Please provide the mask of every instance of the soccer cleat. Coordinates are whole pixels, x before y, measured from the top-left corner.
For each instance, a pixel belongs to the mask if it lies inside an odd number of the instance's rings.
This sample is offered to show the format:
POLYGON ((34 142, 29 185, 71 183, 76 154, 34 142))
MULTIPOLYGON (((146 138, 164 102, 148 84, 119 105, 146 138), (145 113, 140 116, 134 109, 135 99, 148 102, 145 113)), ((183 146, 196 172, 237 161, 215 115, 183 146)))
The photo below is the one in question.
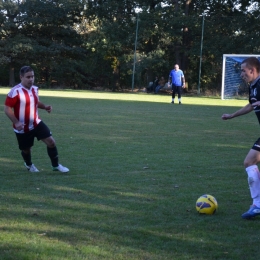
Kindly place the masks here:
POLYGON ((65 167, 60 164, 56 167, 53 167, 53 171, 59 171, 64 173, 69 172, 69 169, 65 167))
POLYGON ((179 103, 180 104, 182 104, 180 100, 179 103))
POLYGON ((28 171, 33 172, 39 172, 39 171, 35 166, 33 163, 31 166, 27 166, 25 162, 24 165, 27 169, 28 171))
POLYGON ((245 219, 250 219, 259 215, 260 215, 260 208, 256 207, 258 206, 252 205, 248 211, 243 214, 242 215, 241 217, 245 219))

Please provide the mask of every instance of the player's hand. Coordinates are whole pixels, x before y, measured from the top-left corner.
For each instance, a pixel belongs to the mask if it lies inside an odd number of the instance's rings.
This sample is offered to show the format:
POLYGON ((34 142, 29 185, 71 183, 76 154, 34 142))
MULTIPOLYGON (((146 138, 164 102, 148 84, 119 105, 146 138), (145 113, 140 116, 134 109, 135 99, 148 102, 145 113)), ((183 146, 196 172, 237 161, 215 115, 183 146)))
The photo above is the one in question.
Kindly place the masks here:
POLYGON ((25 124, 21 122, 18 122, 14 124, 16 129, 19 131, 23 130, 24 128, 24 126, 25 124))
POLYGON ((46 107, 45 105, 45 109, 49 114, 52 110, 52 106, 48 105, 46 107))
POLYGON ((251 103, 252 107, 255 107, 260 106, 260 101, 256 101, 258 100, 255 98, 251 98, 252 105, 251 103))
POLYGON ((223 114, 222 116, 222 120, 227 120, 232 118, 232 115, 230 114, 223 114))
POLYGON ((260 106, 260 101, 256 101, 258 102, 252 103, 252 107, 255 107, 260 106))

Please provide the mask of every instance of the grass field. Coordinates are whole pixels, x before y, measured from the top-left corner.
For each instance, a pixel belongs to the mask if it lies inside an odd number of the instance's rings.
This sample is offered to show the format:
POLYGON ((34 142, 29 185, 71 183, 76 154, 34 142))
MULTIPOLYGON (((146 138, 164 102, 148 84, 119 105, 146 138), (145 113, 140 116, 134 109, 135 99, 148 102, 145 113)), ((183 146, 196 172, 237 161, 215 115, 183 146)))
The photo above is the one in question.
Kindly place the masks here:
POLYGON ((91 259, 175 260, 244 259, 258 259, 259 255, 258 248, 260 240, 260 216, 251 221, 242 220, 241 214, 248 209, 251 202, 246 173, 243 168, 243 159, 257 137, 259 126, 253 113, 228 121, 221 121, 221 114, 231 112, 245 105, 247 101, 239 100, 222 101, 218 98, 196 97, 183 97, 183 105, 172 105, 170 96, 162 95, 110 93, 83 91, 40 91, 41 101, 54 107, 51 115, 40 109, 40 116, 51 129, 57 144, 61 163, 71 169, 68 174, 52 172, 44 143, 35 141, 33 149, 33 162, 41 173, 28 173, 24 166, 9 119, 4 115, 3 106, 8 89, 0 88, 1 143, 0 162, 0 259, 91 259), (215 196, 219 204, 218 212, 212 216, 198 215, 195 209, 195 203, 198 197, 206 193, 215 196))

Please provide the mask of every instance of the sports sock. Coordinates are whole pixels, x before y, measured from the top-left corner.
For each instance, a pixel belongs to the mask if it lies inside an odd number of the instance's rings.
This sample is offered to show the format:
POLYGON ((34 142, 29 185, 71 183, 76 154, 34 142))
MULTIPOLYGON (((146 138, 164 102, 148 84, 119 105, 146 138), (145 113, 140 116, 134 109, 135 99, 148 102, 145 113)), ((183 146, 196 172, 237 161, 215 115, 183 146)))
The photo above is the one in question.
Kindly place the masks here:
POLYGON ((260 207, 260 173, 257 165, 253 165, 246 168, 246 171, 248 175, 248 182, 252 199, 253 199, 253 204, 257 206, 258 207, 260 207))
POLYGON ((53 167, 57 167, 59 165, 58 162, 58 152, 56 146, 53 148, 51 148, 47 147, 47 152, 51 160, 51 162, 53 167))
POLYGON ((31 166, 32 164, 31 157, 31 153, 25 153, 22 151, 21 150, 21 154, 23 158, 25 163, 26 163, 27 166, 31 166))

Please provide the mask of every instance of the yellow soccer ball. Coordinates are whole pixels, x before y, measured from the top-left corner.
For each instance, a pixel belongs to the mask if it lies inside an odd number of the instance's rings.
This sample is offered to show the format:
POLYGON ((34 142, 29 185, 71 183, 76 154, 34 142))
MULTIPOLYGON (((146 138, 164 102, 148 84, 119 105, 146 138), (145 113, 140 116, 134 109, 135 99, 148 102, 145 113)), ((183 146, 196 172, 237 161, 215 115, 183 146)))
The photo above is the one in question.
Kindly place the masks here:
POLYGON ((197 212, 201 214, 205 214, 210 215, 215 214, 216 210, 217 210, 218 206, 217 200, 212 195, 206 194, 198 198, 198 200, 196 202, 196 208, 197 212))

